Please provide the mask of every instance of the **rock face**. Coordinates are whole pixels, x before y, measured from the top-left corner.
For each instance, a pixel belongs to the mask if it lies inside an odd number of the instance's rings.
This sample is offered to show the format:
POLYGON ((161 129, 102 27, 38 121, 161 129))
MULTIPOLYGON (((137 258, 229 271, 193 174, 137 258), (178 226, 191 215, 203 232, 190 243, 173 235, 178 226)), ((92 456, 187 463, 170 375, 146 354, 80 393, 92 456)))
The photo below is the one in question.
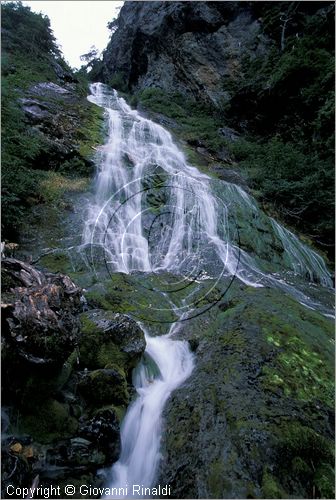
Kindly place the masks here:
POLYGON ((26 91, 25 96, 19 100, 21 107, 25 114, 26 121, 43 144, 43 149, 35 159, 35 168, 59 170, 62 164, 72 162, 74 170, 78 174, 85 171, 91 172, 94 166, 93 162, 81 147, 82 142, 91 142, 90 136, 94 131, 86 130, 85 125, 90 126, 91 114, 100 110, 90 109, 94 106, 87 102, 84 96, 80 96, 76 83, 64 82, 60 85, 50 82, 42 82, 33 86, 26 91))
POLYGON ((82 289, 75 285, 67 275, 44 273, 30 265, 13 258, 7 258, 2 261, 3 334, 2 339, 2 393, 3 415, 2 458, 3 498, 7 498, 5 492, 7 484, 30 487, 37 476, 44 485, 83 484, 101 485, 102 480, 96 476, 97 469, 109 466, 118 459, 120 451, 120 423, 130 399, 131 370, 140 358, 146 347, 144 334, 135 322, 126 316, 98 309, 83 312, 82 289))
POLYGON ((230 91, 226 81, 234 80, 239 76, 241 63, 244 57, 255 57, 264 53, 268 48, 267 39, 261 33, 259 23, 250 2, 126 2, 120 12, 118 27, 111 40, 104 56, 104 65, 103 76, 107 82, 118 74, 122 76, 130 90, 141 90, 147 87, 156 87, 161 89, 190 95, 218 106, 230 98, 230 91))
POLYGON ((194 371, 182 388, 175 392, 165 411, 166 426, 163 447, 164 456, 158 484, 171 484, 172 498, 310 498, 314 496, 321 498, 333 498, 334 477, 333 472, 333 375, 332 322, 309 310, 277 291, 264 289, 251 289, 235 285, 218 311, 209 316, 204 315, 185 326, 178 333, 179 338, 188 339, 195 352, 196 364, 194 371))

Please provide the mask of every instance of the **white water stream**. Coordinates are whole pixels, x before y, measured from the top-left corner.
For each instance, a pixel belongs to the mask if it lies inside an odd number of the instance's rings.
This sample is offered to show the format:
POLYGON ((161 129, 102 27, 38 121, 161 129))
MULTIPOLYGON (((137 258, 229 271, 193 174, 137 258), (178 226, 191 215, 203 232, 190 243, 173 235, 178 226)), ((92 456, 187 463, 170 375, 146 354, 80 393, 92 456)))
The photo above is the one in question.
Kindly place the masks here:
MULTIPOLYGON (((224 196, 220 198, 214 194, 209 177, 188 164, 184 155, 174 143, 168 131, 132 110, 117 93, 98 83, 91 86, 90 101, 104 108, 108 121, 108 140, 98 153, 98 173, 94 200, 89 209, 83 237, 84 244, 103 248, 111 270, 127 273, 138 271, 156 273, 165 271, 180 275, 209 275, 236 276, 245 284, 256 287, 268 285, 282 288, 308 307, 315 307, 315 302, 281 278, 261 271, 254 257, 239 248, 229 219, 232 199, 241 207, 253 212, 258 210, 253 199, 239 187, 222 182, 224 196), (152 242, 145 222, 151 210, 148 204, 148 195, 154 185, 160 191, 160 182, 165 184, 164 198, 166 207, 164 224, 159 225, 152 242)), ((150 487, 154 482, 160 457, 161 417, 163 408, 171 393, 189 377, 193 368, 193 357, 186 342, 176 341, 173 337, 180 323, 174 323, 165 336, 154 337, 146 330, 146 355, 134 374, 134 383, 138 396, 128 411, 122 425, 122 450, 120 460, 112 467, 109 488, 130 488, 134 483, 150 487)), ((273 220, 273 231, 283 243, 285 252, 295 273, 312 278, 326 286, 331 286, 330 277, 322 258, 303 244, 291 233, 273 220)), ((181 319, 181 313, 176 309, 177 316, 181 319)))

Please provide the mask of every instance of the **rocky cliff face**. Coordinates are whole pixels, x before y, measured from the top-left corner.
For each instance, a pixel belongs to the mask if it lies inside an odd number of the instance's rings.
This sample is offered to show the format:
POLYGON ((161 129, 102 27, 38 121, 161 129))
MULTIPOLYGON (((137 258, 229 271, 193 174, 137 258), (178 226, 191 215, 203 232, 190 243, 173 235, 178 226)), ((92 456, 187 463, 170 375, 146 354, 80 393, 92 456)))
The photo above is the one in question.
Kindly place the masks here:
POLYGON ((209 101, 217 106, 222 104, 230 98, 230 86, 228 82, 236 79, 240 75, 242 59, 246 57, 256 57, 268 50, 268 40, 261 32, 260 23, 248 2, 126 2, 120 13, 117 30, 113 36, 104 56, 104 76, 107 81, 112 74, 120 73, 131 90, 139 90, 152 86, 168 91, 176 91, 209 101))
POLYGON ((131 105, 137 105, 139 109, 158 113, 170 119, 171 123, 165 122, 158 116, 154 116, 155 121, 160 121, 194 148, 207 149, 218 162, 239 166, 249 177, 249 186, 256 191, 255 195, 283 220, 313 240, 333 260, 333 221, 324 205, 333 203, 334 195, 330 187, 334 181, 334 4, 327 2, 146 2, 125 2, 118 19, 113 22, 114 32, 104 54, 99 76, 104 82, 128 95, 131 105), (316 185, 320 186, 321 193, 317 193, 316 185))

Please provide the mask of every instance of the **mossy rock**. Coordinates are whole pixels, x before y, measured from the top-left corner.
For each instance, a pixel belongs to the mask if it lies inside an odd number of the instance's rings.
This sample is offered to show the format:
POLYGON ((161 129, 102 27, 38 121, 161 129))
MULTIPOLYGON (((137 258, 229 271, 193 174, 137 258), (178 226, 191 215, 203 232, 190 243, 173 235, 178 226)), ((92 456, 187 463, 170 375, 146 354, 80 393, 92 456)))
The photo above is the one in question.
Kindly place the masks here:
POLYGON ((248 287, 235 281, 218 307, 182 325, 176 336, 177 340, 187 340, 193 343, 196 360, 194 371, 182 387, 175 391, 164 412, 166 427, 163 446, 164 456, 159 475, 159 483, 171 482, 175 496, 182 498, 249 498, 309 498, 315 493, 316 497, 324 497, 332 493, 333 444, 332 417, 334 405, 332 388, 334 379, 333 322, 316 311, 310 310, 279 290, 248 287), (197 474, 198 480, 196 486, 193 479, 197 474), (286 364, 288 358, 294 362, 286 364))
POLYGON ((80 356, 80 364, 85 368, 103 368, 113 365, 117 366, 122 372, 128 375, 131 369, 136 365, 145 349, 146 344, 143 332, 134 320, 124 315, 118 314, 107 311, 97 309, 81 314, 81 339, 79 348, 80 356))
POLYGON ((95 148, 103 143, 104 133, 104 112, 102 108, 92 103, 87 103, 87 106, 82 106, 79 110, 82 125, 78 132, 79 142, 79 153, 84 159, 89 160, 93 158, 95 152, 95 148))
POLYGON ((78 387, 81 394, 89 406, 98 407, 108 404, 123 405, 128 405, 129 397, 126 380, 123 372, 116 367, 114 368, 96 370, 87 374, 80 382, 78 387))
POLYGON ((265 469, 263 473, 262 480, 262 492, 263 498, 272 499, 278 499, 287 498, 286 494, 283 490, 279 485, 275 477, 265 469))
MULTIPOLYGON (((25 410, 33 411, 44 401, 57 394, 64 386, 69 379, 72 373, 78 357, 78 351, 74 350, 60 368, 47 369, 38 367, 28 367, 21 373, 19 375, 17 382, 19 386, 18 393, 19 400, 18 402, 19 406, 25 410)), ((16 376, 15 375, 14 371, 11 376, 12 377, 16 376)))
POLYGON ((68 254, 65 252, 56 251, 58 252, 53 252, 43 256, 39 260, 39 264, 42 268, 46 269, 50 272, 68 274, 72 269, 71 261, 68 254))
POLYGON ((68 438, 76 434, 78 423, 76 419, 70 416, 69 411, 69 407, 67 404, 63 404, 54 399, 50 399, 44 402, 40 402, 38 406, 38 411, 30 414, 22 414, 19 421, 19 429, 21 433, 28 434, 36 441, 40 443, 50 443, 54 440, 68 438))
MULTIPOLYGON (((151 323, 153 333, 163 334, 167 332, 167 325, 175 321, 177 317, 173 310, 172 306, 168 299, 159 292, 162 286, 166 287, 164 275, 150 275, 140 272, 133 275, 128 275, 121 273, 113 273, 110 278, 92 286, 84 293, 90 307, 99 308, 109 311, 112 311, 128 315, 137 320, 151 323)), ((179 304, 182 297, 181 292, 173 297, 179 304)))

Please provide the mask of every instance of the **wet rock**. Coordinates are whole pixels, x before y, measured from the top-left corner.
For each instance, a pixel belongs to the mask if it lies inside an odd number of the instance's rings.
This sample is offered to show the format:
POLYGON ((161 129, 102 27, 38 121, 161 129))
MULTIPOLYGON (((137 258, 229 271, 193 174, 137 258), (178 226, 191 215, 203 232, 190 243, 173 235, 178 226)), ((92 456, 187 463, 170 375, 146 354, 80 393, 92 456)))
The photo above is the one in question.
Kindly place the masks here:
POLYGON ((234 142, 238 140, 239 138, 239 133, 233 129, 228 127, 223 127, 219 129, 219 131, 224 138, 228 141, 230 142, 234 142))
MULTIPOLYGON (((7 487, 11 485, 24 485, 28 484, 31 476, 31 465, 24 456, 14 453, 8 448, 5 443, 2 443, 1 460, 2 482, 2 486, 4 495, 7 487)), ((6 495, 1 497, 6 499, 6 495)))
POLYGON ((67 76, 65 71, 61 80, 62 85, 51 82, 41 82, 31 87, 25 91, 24 96, 19 101, 25 114, 27 127, 31 128, 32 132, 38 139, 41 145, 33 160, 34 168, 39 168, 43 170, 60 170, 65 171, 71 169, 71 175, 75 171, 78 176, 91 173, 94 167, 92 158, 94 153, 92 146, 101 140, 102 114, 80 94, 71 76, 67 76))
POLYGON ((80 344, 80 362, 83 367, 92 368, 103 368, 108 364, 114 363, 128 372, 137 362, 144 351, 146 345, 143 331, 140 328, 135 321, 125 315, 99 309, 95 309, 86 312, 81 315, 82 329, 82 336, 80 344))
POLYGON ((57 84, 50 82, 43 82, 36 85, 31 88, 31 92, 35 93, 37 95, 41 96, 45 96, 46 93, 67 94, 69 93, 69 90, 57 84))
POLYGON ((104 454, 108 463, 112 463, 118 459, 121 449, 121 445, 119 421, 114 410, 112 409, 101 409, 103 410, 98 410, 94 417, 83 425, 80 430, 80 434, 95 444, 104 454))
POLYGON ((177 334, 177 338, 191 341, 195 350, 196 364, 194 371, 183 387, 174 393, 164 412, 165 418, 164 458, 160 467, 159 484, 171 484, 174 497, 185 498, 309 498, 313 489, 320 498, 326 495, 334 496, 332 480, 334 429, 329 418, 330 409, 334 407, 333 378, 332 322, 318 313, 307 309, 279 291, 262 288, 254 289, 233 284, 226 296, 221 312, 205 314, 185 325, 177 334), (325 469, 325 482, 321 481, 320 469, 325 469))
POLYGON ((130 90, 135 91, 150 87, 160 88, 169 92, 177 92, 200 99, 219 107, 230 100, 232 84, 240 80, 242 61, 248 57, 252 59, 268 50, 268 40, 261 32, 259 21, 250 4, 241 2, 127 2, 120 11, 117 30, 110 41, 103 58, 103 76, 107 82, 116 74, 120 74, 130 90))
POLYGON ((225 181, 230 183, 235 184, 241 187, 246 191, 249 192, 249 189, 247 181, 242 174, 242 173, 237 170, 227 168, 220 164, 212 164, 210 170, 216 174, 218 178, 225 181))
POLYGON ((3 287, 8 303, 4 304, 2 345, 3 377, 2 397, 5 410, 2 415, 3 427, 2 467, 3 487, 9 484, 30 487, 37 476, 45 485, 85 484, 102 485, 96 474, 98 469, 108 467, 118 459, 120 451, 120 422, 129 400, 126 373, 130 376, 131 368, 141 355, 145 347, 144 334, 134 321, 123 315, 102 311, 88 311, 89 316, 83 324, 83 335, 78 334, 82 324, 80 317, 83 305, 81 291, 67 275, 45 273, 26 263, 13 259, 4 259, 2 273, 6 278, 3 287), (79 359, 82 340, 88 351, 93 350, 96 371, 80 370, 79 359), (94 351, 94 338, 98 339, 98 350, 94 351))
POLYGON ((21 103, 22 103, 22 107, 25 113, 31 116, 32 120, 34 118, 38 121, 45 119, 50 119, 51 115, 50 111, 48 111, 47 106, 44 105, 40 102, 34 99, 29 99, 24 98, 20 99, 21 103))
POLYGON ((79 391, 87 402, 91 405, 97 407, 107 404, 126 405, 129 399, 126 380, 124 374, 117 368, 111 368, 101 369, 90 372, 83 377, 79 384, 79 391))
POLYGON ((56 61, 53 61, 53 68, 57 77, 65 82, 74 83, 78 83, 78 80, 74 77, 72 73, 68 71, 60 64, 56 61))

